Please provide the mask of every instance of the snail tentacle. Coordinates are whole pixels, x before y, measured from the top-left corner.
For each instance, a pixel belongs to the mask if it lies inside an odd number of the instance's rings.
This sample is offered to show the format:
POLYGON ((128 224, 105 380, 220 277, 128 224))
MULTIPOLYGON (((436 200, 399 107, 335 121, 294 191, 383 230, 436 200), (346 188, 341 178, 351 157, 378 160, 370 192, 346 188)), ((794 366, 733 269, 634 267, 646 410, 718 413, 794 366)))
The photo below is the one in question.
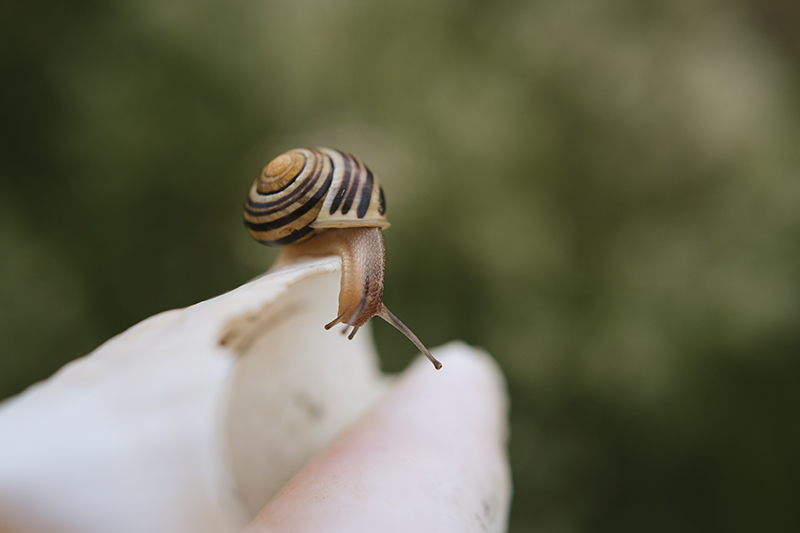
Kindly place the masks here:
POLYGON ((344 314, 342 313, 336 318, 332 321, 323 327, 327 330, 331 329, 334 326, 342 321, 344 314))
POLYGON ((434 366, 438 370, 442 368, 442 365, 431 353, 411 330, 384 305, 382 304, 380 311, 376 314, 392 325, 406 336, 429 360, 434 366))

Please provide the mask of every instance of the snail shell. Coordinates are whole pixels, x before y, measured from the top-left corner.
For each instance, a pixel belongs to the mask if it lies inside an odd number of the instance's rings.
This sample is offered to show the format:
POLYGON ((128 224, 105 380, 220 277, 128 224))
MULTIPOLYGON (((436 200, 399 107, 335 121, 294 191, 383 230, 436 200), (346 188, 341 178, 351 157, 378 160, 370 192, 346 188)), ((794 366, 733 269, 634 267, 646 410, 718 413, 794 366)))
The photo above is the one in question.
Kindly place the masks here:
POLYGON ((274 158, 263 170, 250 189, 244 208, 244 223, 251 235, 262 244, 284 248, 276 264, 286 264, 300 257, 339 255, 342 261, 342 277, 339 298, 339 316, 327 325, 326 330, 342 322, 352 327, 349 339, 373 316, 380 316, 407 336, 439 370, 441 365, 415 335, 383 303, 385 247, 382 231, 390 225, 385 216, 386 204, 383 191, 374 175, 361 160, 350 154, 325 148, 298 148, 274 158))
POLYGON ((388 228, 389 224, 385 217, 386 207, 383 191, 373 173, 356 157, 339 151, 322 148, 300 148, 282 154, 268 164, 250 189, 244 212, 245 225, 256 240, 270 246, 281 246, 300 243, 310 238, 316 231, 328 228, 369 227, 388 228))

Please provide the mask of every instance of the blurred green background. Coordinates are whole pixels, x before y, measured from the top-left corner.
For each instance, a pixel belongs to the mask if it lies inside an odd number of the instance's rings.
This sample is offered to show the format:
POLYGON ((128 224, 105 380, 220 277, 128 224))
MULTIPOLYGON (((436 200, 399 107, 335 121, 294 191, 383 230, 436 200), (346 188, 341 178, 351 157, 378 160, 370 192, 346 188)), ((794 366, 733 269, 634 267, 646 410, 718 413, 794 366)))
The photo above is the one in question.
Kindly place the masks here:
MULTIPOLYGON (((505 369, 512 397, 513 532, 642 531, 800 531, 800 8, 791 1, 630 0, 452 1, 284 0, 280 1, 94 0, 5 0, 0 15, 0 398, 12 395, 145 317, 227 292, 266 269, 276 252, 257 245, 243 229, 239 212, 249 184, 272 157, 294 146, 321 145, 352 151, 381 177, 388 203, 386 303, 431 347, 458 337, 488 349, 505 369)), ((387 370, 400 370, 416 352, 410 343, 384 323, 373 327, 387 370)))

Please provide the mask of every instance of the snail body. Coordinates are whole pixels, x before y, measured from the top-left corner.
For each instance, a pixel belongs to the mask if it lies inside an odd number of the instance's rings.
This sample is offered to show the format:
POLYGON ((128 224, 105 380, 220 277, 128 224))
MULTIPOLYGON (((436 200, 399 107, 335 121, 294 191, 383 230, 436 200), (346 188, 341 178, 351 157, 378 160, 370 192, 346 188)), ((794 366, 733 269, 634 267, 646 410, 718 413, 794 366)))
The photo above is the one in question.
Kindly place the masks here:
POLYGON ((300 257, 338 255, 342 261, 342 275, 339 298, 338 316, 324 327, 328 329, 341 322, 352 328, 349 339, 374 316, 379 316, 406 335, 439 370, 441 365, 414 334, 383 303, 385 260, 385 246, 382 231, 390 225, 386 218, 386 204, 383 191, 374 175, 363 162, 351 154, 324 148, 301 148, 288 151, 272 160, 252 185, 244 207, 244 223, 251 235, 262 244, 284 248, 276 264, 286 264, 300 257))

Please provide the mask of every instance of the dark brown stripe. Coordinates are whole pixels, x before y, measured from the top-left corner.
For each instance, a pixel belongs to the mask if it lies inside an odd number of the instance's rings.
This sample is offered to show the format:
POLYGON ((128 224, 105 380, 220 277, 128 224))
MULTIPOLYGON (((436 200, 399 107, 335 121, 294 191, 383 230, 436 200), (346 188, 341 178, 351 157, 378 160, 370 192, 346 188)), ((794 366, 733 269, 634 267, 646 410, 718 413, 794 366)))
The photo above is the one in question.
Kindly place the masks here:
POLYGON ((367 171, 366 181, 362 190, 360 200, 357 209, 357 216, 359 219, 364 218, 368 210, 371 200, 374 178, 372 173, 369 169, 365 167, 367 171))
POLYGON ((287 236, 276 240, 257 240, 261 243, 270 246, 283 246, 292 243, 301 239, 315 230, 309 226, 306 226, 298 230, 295 230, 287 236))
POLYGON ((358 168, 353 173, 353 180, 348 191, 346 198, 342 207, 341 212, 344 216, 348 213, 352 206, 360 183, 360 178, 362 171, 359 160, 354 158, 354 162, 358 168))
POLYGON ((386 203, 384 193, 382 187, 379 187, 379 199, 378 212, 380 215, 384 215, 386 211, 386 203))
POLYGON ((345 164, 342 181, 338 190, 337 191, 330 208, 329 214, 334 214, 338 209, 346 193, 352 171, 349 157, 340 151, 339 154, 343 157, 345 164))

